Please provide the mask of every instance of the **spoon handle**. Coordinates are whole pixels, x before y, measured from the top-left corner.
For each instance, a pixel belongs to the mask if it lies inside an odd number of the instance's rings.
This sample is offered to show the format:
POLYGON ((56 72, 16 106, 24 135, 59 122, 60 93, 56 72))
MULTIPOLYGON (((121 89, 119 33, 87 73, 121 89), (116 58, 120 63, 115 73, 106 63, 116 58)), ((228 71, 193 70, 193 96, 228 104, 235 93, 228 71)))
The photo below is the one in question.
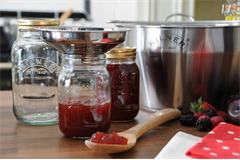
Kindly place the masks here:
POLYGON ((143 134, 147 132, 157 126, 161 124, 170 120, 171 120, 182 117, 181 116, 181 112, 177 109, 163 109, 161 110, 156 112, 151 115, 146 119, 140 123, 133 127, 123 132, 128 133, 130 133, 135 134, 138 139, 142 134, 143 134))

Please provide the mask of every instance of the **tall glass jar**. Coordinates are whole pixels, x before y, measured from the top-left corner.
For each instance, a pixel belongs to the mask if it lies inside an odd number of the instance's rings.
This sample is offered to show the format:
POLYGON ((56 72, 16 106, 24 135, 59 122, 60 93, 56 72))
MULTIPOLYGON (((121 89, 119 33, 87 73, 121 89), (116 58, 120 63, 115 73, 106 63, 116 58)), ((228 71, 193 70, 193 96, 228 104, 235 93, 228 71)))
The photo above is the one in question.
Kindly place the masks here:
POLYGON ((111 96, 109 75, 106 69, 106 61, 105 54, 88 55, 84 54, 77 55, 75 50, 74 53, 76 55, 66 54, 62 54, 62 69, 60 73, 58 82, 59 96, 59 127, 63 134, 66 136, 74 138, 83 139, 89 138, 94 133, 99 131, 103 132, 107 132, 110 126, 111 121, 110 116, 111 96))
POLYGON ((233 13, 234 11, 234 19, 232 20, 240 21, 240 0, 236 0, 235 6, 237 7, 235 7, 233 13))
POLYGON ((136 52, 136 48, 128 47, 116 47, 108 52, 107 53, 107 69, 110 75, 111 79, 111 98, 112 102, 111 113, 111 120, 114 122, 123 122, 132 121, 137 115, 139 111, 139 80, 140 76, 139 74, 139 70, 135 62, 136 52))
POLYGON ((231 21, 232 20, 240 20, 240 0, 227 0, 225 4, 222 5, 222 13, 225 17, 225 20, 231 21))
POLYGON ((59 20, 45 20, 41 19, 37 20, 31 19, 19 19, 18 22, 18 38, 14 43, 12 47, 11 58, 12 56, 12 74, 13 96, 13 108, 14 114, 19 123, 33 125, 47 125, 54 124, 58 123, 58 117, 57 82, 59 71, 59 52, 52 47, 47 44, 40 39, 40 35, 38 31, 33 29, 39 26, 59 26, 59 20))

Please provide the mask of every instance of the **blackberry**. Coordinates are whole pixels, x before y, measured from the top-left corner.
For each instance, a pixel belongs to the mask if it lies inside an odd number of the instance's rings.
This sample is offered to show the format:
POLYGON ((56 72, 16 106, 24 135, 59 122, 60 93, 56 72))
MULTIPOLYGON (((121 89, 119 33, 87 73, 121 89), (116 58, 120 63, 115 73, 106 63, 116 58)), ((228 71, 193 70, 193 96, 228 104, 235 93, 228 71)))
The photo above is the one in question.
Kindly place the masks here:
POLYGON ((217 115, 216 111, 212 109, 208 109, 205 113, 205 115, 209 116, 210 118, 214 116, 218 116, 217 115))
POLYGON ((184 116, 179 119, 181 120, 179 120, 182 125, 187 126, 194 126, 197 120, 197 119, 194 115, 190 114, 185 116, 184 116))
POLYGON ((211 120, 209 119, 202 119, 196 122, 196 126, 197 130, 202 131, 206 130, 210 128, 211 128, 211 120))

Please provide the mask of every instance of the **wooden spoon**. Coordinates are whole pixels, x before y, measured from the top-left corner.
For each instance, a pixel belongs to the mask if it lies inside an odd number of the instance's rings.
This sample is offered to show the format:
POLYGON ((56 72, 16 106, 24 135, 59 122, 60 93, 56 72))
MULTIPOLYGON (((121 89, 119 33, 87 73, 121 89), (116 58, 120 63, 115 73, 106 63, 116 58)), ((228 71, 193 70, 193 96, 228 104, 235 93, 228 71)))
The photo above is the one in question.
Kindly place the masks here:
POLYGON ((98 152, 109 153, 117 153, 122 152, 128 150, 133 147, 136 143, 137 139, 142 135, 155 127, 163 123, 173 119, 180 118, 181 114, 181 112, 177 109, 163 109, 159 111, 158 111, 151 115, 146 119, 140 123, 133 127, 125 131, 117 133, 119 136, 123 136, 128 139, 128 141, 127 145, 122 145, 106 144, 102 144, 90 142, 90 140, 85 140, 85 145, 89 148, 98 152))
POLYGON ((70 9, 66 11, 61 15, 60 20, 60 25, 64 25, 63 24, 67 18, 68 18, 72 15, 73 11, 71 8, 70 9))

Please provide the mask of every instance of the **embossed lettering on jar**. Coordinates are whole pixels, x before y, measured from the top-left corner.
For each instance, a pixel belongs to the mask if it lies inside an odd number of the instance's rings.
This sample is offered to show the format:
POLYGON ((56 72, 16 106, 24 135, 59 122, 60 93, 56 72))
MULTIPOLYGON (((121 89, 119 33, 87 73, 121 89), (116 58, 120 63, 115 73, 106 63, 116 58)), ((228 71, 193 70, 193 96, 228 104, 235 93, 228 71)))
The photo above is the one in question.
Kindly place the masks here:
POLYGON ((38 31, 33 29, 42 25, 56 26, 60 24, 58 20, 46 20, 20 19, 18 22, 19 27, 18 38, 15 42, 12 48, 12 71, 13 93, 13 109, 15 116, 20 123, 32 125, 46 125, 59 123, 58 122, 57 85, 57 81, 59 72, 59 57, 58 59, 59 52, 44 42, 40 39, 40 35, 38 31))

